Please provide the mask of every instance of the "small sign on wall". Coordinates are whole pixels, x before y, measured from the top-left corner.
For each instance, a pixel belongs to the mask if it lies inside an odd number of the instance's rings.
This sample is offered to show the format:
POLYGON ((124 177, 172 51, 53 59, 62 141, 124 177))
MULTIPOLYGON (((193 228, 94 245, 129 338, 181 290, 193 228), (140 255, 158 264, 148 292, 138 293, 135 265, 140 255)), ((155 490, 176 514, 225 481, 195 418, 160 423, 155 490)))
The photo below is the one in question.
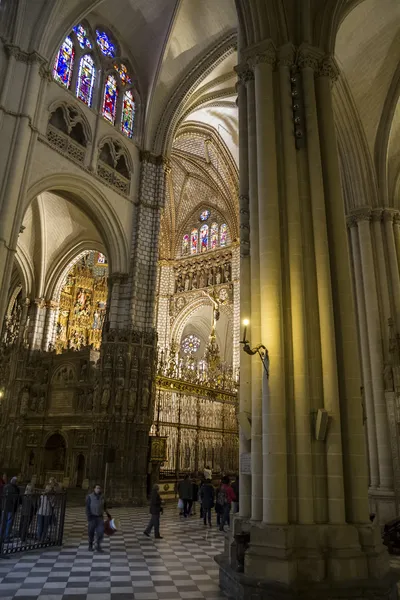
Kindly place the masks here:
POLYGON ((251 452, 245 452, 240 454, 240 474, 251 475, 251 452))

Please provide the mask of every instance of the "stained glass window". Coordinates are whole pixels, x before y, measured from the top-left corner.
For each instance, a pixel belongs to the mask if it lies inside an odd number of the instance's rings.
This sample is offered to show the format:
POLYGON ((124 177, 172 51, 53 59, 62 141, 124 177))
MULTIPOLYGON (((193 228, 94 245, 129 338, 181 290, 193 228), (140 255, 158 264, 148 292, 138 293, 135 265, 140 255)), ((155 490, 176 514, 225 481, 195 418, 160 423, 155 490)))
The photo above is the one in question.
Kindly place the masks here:
POLYGON ((201 221, 205 221, 209 218, 210 214, 210 211, 208 210, 203 210, 200 215, 200 219, 201 221))
POLYGON ((226 224, 222 224, 220 227, 220 246, 226 246, 227 242, 227 232, 228 234, 227 226, 226 224))
POLYGON ((196 228, 191 231, 191 253, 192 255, 197 253, 198 237, 198 231, 196 228))
POLYGON ((92 49, 92 45, 87 35, 87 32, 85 28, 80 24, 79 24, 72 28, 76 35, 79 42, 81 48, 83 49, 87 48, 92 49))
POLYGON ((116 50, 115 46, 108 36, 104 31, 96 30, 96 39, 98 46, 99 44, 100 49, 104 55, 109 57, 114 58, 116 54, 116 50))
POLYGON ((124 85, 133 83, 128 73, 127 67, 123 64, 119 65, 114 65, 115 70, 118 72, 120 77, 121 81, 124 85))
POLYGON ((218 232, 219 228, 217 223, 213 223, 211 226, 210 233, 210 246, 212 250, 218 246, 218 232))
POLYGON ((182 254, 187 254, 189 249, 189 236, 190 235, 186 234, 183 236, 182 247, 182 254))
POLYGON ((68 35, 61 46, 55 61, 53 76, 55 80, 62 84, 67 88, 69 88, 71 81, 74 59, 75 52, 72 40, 68 35))
POLYGON ((200 339, 196 336, 192 334, 190 334, 183 339, 181 345, 183 352, 187 354, 197 352, 199 348, 201 343, 200 339))
POLYGON ((104 92, 103 107, 102 113, 105 118, 113 124, 115 123, 116 105, 117 105, 118 91, 115 76, 109 75, 106 80, 104 92))
POLYGON ((89 106, 91 106, 95 76, 95 67, 94 62, 91 56, 88 54, 82 57, 80 62, 76 93, 77 97, 84 102, 89 106))
POLYGON ((122 131, 127 137, 131 138, 133 134, 134 121, 135 111, 135 104, 132 92, 129 90, 124 93, 123 102, 121 127, 122 131))
POLYGON ((201 252, 203 252, 207 251, 208 247, 208 229, 209 231, 208 225, 204 224, 200 229, 201 252))

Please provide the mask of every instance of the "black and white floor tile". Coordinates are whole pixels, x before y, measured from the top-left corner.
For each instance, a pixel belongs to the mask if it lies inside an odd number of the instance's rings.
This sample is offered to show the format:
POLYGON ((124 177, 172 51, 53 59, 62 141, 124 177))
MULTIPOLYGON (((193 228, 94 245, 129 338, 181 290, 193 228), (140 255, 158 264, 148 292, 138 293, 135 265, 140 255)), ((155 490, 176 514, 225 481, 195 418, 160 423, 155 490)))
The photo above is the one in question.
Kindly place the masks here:
POLYGON ((12 555, 9 560, 0 560, 0 600, 104 600, 167 600, 196 599, 221 600, 225 598, 218 586, 218 567, 212 558, 223 550, 224 534, 219 532, 216 527, 206 528, 197 515, 184 520, 178 516, 176 507, 167 507, 161 521, 162 541, 142 535, 149 517, 147 509, 129 508, 114 509, 111 514, 120 520, 120 530, 113 537, 105 537, 103 554, 88 551, 85 515, 84 509, 72 508, 67 510, 63 547, 12 555))

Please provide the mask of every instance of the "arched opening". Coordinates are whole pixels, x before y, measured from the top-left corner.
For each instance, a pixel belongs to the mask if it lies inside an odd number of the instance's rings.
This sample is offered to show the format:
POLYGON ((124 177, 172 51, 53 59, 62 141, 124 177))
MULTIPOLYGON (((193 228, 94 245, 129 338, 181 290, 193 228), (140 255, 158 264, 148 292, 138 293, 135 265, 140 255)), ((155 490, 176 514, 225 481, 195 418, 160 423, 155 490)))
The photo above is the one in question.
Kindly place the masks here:
POLYGON ((82 488, 83 481, 85 477, 85 457, 83 454, 79 454, 76 459, 76 487, 78 488, 82 488))
POLYGON ((66 463, 66 443, 64 437, 59 433, 53 433, 48 439, 45 445, 44 460, 44 464, 46 481, 48 481, 50 477, 54 477, 59 481, 64 478, 66 463))

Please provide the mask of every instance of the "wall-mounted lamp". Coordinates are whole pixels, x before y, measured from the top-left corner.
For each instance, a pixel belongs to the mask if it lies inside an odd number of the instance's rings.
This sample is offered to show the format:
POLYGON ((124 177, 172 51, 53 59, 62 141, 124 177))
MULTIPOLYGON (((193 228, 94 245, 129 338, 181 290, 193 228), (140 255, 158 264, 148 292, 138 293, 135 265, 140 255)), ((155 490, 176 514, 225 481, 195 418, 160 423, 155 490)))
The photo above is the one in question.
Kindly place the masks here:
POLYGON ((262 362, 268 379, 269 377, 269 358, 268 351, 265 346, 261 344, 252 349, 250 346, 250 342, 246 339, 247 329, 248 324, 249 326, 249 322, 248 318, 243 320, 244 329, 243 336, 243 340, 239 342, 243 345, 243 349, 247 354, 252 355, 258 354, 262 362))

